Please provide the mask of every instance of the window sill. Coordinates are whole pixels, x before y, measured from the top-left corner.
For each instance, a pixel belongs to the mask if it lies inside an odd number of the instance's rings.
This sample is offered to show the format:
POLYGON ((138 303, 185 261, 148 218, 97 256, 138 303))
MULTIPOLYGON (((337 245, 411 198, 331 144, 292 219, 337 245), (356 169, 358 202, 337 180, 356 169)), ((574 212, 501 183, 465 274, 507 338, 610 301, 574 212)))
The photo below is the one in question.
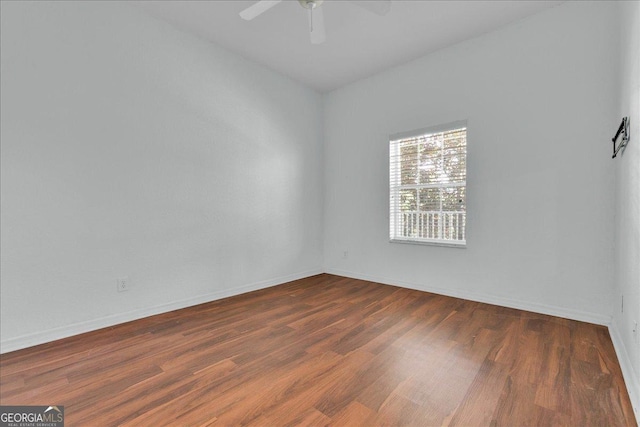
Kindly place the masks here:
POLYGON ((417 245, 436 246, 456 248, 462 249, 466 249, 466 241, 441 241, 431 240, 423 239, 425 240, 409 239, 392 239, 388 242, 392 243, 413 244, 417 245))

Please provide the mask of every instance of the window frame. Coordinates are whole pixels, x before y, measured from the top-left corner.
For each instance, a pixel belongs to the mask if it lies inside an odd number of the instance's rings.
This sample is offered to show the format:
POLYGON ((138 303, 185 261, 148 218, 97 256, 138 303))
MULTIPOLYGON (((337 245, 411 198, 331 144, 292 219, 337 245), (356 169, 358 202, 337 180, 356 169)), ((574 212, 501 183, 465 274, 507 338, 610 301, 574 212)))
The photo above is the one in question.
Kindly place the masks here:
POLYGON ((400 162, 392 163, 394 143, 405 139, 409 139, 461 129, 465 129, 465 157, 468 161, 468 130, 467 120, 456 121, 423 128, 405 132, 396 133, 389 136, 388 144, 389 154, 389 189, 388 193, 389 201, 389 243, 397 243, 460 248, 467 248, 467 226, 468 222, 467 209, 468 192, 467 177, 468 162, 465 171, 465 178, 464 183, 451 185, 433 186, 433 184, 418 184, 410 185, 419 188, 439 188, 456 186, 465 188, 464 234, 464 240, 440 239, 431 239, 416 237, 398 237, 397 228, 397 223, 398 219, 396 213, 400 213, 399 202, 400 204, 400 192, 403 186, 399 184, 400 178, 400 171, 396 169, 400 162))

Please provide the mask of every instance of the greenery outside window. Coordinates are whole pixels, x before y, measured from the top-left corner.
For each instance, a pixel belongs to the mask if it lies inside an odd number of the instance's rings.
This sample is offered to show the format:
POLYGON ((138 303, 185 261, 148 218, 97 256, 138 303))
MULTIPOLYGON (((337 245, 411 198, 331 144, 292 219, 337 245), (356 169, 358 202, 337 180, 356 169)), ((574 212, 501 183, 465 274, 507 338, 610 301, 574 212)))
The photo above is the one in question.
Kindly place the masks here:
POLYGON ((466 122, 462 121, 444 125, 390 136, 390 241, 397 242, 422 243, 464 247, 466 243, 466 183, 467 129, 466 122))

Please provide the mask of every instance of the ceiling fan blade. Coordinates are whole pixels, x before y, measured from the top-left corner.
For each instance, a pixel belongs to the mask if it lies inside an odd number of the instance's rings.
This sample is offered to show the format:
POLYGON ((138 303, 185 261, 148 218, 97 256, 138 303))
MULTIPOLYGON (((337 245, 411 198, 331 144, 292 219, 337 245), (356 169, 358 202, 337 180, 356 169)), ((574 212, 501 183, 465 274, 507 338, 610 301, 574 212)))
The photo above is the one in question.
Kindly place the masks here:
POLYGON ((324 20, 323 12, 322 7, 317 7, 310 11, 309 15, 310 17, 310 38, 312 44, 320 44, 324 42, 326 38, 324 20))
POLYGON ((278 4, 283 0, 261 0, 244 10, 239 13, 242 19, 249 21, 255 18, 278 4))
POLYGON ((390 11, 391 7, 391 0, 351 0, 351 2, 365 9, 378 15, 384 16, 390 11))

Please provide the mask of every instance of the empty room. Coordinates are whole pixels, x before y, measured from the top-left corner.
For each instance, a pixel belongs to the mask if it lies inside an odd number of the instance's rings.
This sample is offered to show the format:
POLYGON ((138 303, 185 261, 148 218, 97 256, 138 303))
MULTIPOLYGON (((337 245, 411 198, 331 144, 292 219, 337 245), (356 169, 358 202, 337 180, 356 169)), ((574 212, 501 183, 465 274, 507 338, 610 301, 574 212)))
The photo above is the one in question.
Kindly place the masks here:
POLYGON ((99 1, 0 1, 0 426, 444 426, 638 426, 640 403, 640 1, 429 1, 373 0, 99 1))

